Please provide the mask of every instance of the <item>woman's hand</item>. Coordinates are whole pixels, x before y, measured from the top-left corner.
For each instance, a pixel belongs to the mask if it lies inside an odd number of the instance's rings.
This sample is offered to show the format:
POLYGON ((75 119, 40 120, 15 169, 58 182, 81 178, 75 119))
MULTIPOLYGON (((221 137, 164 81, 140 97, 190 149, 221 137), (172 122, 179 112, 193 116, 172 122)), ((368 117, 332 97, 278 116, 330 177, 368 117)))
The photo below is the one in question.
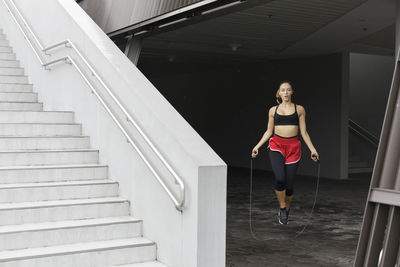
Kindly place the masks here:
POLYGON ((254 147, 252 151, 252 153, 251 157, 254 158, 258 155, 258 147, 254 147))
POLYGON ((315 162, 319 161, 319 155, 316 150, 315 150, 311 152, 311 159, 315 162))

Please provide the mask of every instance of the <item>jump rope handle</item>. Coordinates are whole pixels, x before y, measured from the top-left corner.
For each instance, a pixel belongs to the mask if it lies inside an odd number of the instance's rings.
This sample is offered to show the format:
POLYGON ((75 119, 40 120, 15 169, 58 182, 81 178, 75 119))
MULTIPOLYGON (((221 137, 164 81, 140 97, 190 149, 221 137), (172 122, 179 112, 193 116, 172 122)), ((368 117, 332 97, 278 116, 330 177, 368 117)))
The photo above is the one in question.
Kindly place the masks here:
MULTIPOLYGON (((318 159, 317 159, 317 163, 320 164, 320 160, 318 159)), ((318 158, 314 155, 313 155, 312 158, 318 158)))

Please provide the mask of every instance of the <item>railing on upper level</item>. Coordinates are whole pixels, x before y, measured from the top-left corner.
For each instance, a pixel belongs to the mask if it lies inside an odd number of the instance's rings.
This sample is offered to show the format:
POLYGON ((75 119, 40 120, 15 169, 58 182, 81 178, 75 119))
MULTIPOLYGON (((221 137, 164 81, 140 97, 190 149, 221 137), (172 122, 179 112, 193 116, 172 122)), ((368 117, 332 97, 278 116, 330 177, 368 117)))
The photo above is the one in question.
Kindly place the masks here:
POLYGON ((356 134, 360 137, 372 144, 374 147, 378 147, 379 141, 379 139, 372 134, 367 130, 355 122, 353 120, 349 119, 348 124, 350 129, 356 134))
POLYGON ((184 208, 185 198, 185 185, 181 179, 151 141, 110 89, 81 53, 74 43, 68 39, 62 41, 47 47, 43 46, 15 4, 13 0, 8 0, 11 4, 31 36, 32 36, 36 44, 40 49, 43 55, 39 54, 36 49, 31 40, 22 27, 20 23, 15 16, 6 0, 2 0, 5 6, 30 46, 42 66, 46 69, 51 65, 60 62, 68 63, 73 65, 110 116, 125 136, 127 140, 137 152, 152 173, 174 203, 175 207, 178 211, 182 212, 184 208), (73 49, 78 56, 88 68, 93 76, 97 79, 126 117, 127 121, 133 125, 153 151, 173 176, 175 180, 174 182, 179 185, 180 192, 180 196, 179 200, 175 197, 160 176, 155 170, 135 143, 131 137, 116 117, 99 93, 86 76, 82 70, 69 55, 64 57, 49 61, 44 60, 44 55, 49 55, 46 53, 50 50, 60 46, 64 46, 73 49))

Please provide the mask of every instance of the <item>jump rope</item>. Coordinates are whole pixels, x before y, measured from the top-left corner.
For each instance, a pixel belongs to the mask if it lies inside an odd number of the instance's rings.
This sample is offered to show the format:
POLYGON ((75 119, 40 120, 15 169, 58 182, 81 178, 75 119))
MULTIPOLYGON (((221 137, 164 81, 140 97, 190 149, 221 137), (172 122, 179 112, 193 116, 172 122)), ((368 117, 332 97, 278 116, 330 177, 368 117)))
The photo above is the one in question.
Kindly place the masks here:
MULTIPOLYGON (((250 165, 250 196, 249 217, 249 225, 251 234, 254 239, 261 241, 271 240, 277 238, 258 238, 255 234, 253 230, 252 223, 252 201, 253 181, 253 159, 251 156, 250 165)), ((308 217, 308 219, 307 223, 303 226, 302 230, 297 233, 293 238, 289 238, 283 239, 284 238, 279 238, 280 240, 284 240, 295 239, 303 233, 310 223, 313 211, 314 211, 318 193, 320 176, 320 163, 319 159, 317 159, 318 167, 318 171, 316 187, 313 206, 308 217)), ((313 158, 316 158, 315 154, 314 156, 313 154, 313 158)))

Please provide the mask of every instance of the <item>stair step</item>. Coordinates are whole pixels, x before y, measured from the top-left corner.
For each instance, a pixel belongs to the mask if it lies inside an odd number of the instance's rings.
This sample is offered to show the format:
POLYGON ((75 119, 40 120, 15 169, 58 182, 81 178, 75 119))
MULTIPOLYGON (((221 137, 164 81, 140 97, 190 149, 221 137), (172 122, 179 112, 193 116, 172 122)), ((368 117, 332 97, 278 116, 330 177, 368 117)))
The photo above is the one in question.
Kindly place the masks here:
POLYGON ((0 75, 24 75, 24 69, 19 67, 0 67, 0 75))
POLYGON ((0 111, 0 123, 27 123, 25 122, 32 123, 73 123, 74 117, 73 112, 63 111, 42 111, 38 112, 34 111, 0 111))
POLYGON ((348 165, 350 169, 351 168, 366 167, 370 167, 368 166, 368 162, 362 161, 349 161, 348 165))
POLYGON ((17 60, 4 60, 0 59, 0 67, 5 67, 16 68, 20 67, 20 62, 17 60))
POLYGON ((28 183, 6 184, 0 185, 0 203, 10 203, 34 201, 60 200, 67 199, 95 198, 104 197, 114 197, 118 196, 118 183, 109 179, 103 180, 77 181, 50 182, 34 183, 28 183))
MULTIPOLYGON (((28 77, 24 75, 0 75, 0 83, 4 83, 8 84, 11 83, 22 84, 29 83, 28 77)), ((3 53, 0 53, 0 57, 1 55, 3 53)))
POLYGON ((142 220, 130 217, 129 200, 118 197, 118 182, 108 179, 108 166, 99 164, 99 150, 90 149, 90 138, 82 135, 82 126, 74 123, 74 113, 63 111, 43 111, 43 104, 38 102, 38 97, 24 72, 1 28, 0 30, 0 267, 11 266, 27 267, 36 266, 55 266, 59 267, 82 266, 126 266, 167 267, 156 260, 156 244, 142 236, 142 220))
POLYGON ((129 216, 129 201, 119 197, 109 197, 107 198, 93 198, 77 199, 59 200, 39 201, 8 203, 0 203, 0 225, 14 225, 30 223, 47 222, 51 222, 65 220, 77 220, 95 218, 125 216, 129 216))
POLYGON ((44 150, 22 151, 0 151, 0 166, 10 166, 43 165, 50 165, 73 164, 98 163, 98 150, 92 149, 71 149, 67 150, 44 150))
POLYGON ((2 39, 4 40, 0 40, 0 46, 9 46, 9 41, 7 40, 2 39))
MULTIPOLYGON (((16 60, 16 56, 15 53, 0 53, 0 60, 16 60)), ((1 41, 1 36, 0 39, 1 41)))
POLYGON ((135 262, 154 261, 156 257, 156 246, 154 242, 142 237, 136 237, 134 238, 88 242, 55 246, 6 251, 0 252, 0 266, 16 266, 20 267, 43 266, 71 267, 72 266, 90 266, 103 267, 118 264, 124 264, 128 262, 135 262))
POLYGON ((5 167, 0 167, 0 183, 19 183, 61 181, 77 181, 81 180, 104 179, 108 177, 108 165, 92 164, 80 164, 78 165, 59 165, 37 166, 27 166, 5 167))
POLYGON ((34 103, 35 102, 30 103, 24 102, 0 102, 0 110, 5 111, 9 110, 22 111, 43 111, 43 104, 38 102, 34 103))
POLYGON ((37 93, 31 92, 0 92, 0 102, 30 102, 28 103, 36 102, 38 101, 38 97, 37 93))
POLYGON ((19 67, 0 67, 0 75, 5 75, 20 76, 24 76, 24 69, 19 67))
POLYGON ((81 129, 81 125, 72 123, 67 124, 59 123, 0 123, 0 136, 60 136, 81 135, 82 130, 81 129))
POLYGON ((371 167, 367 167, 363 168, 349 168, 348 174, 349 172, 349 174, 364 173, 371 173, 373 172, 373 168, 371 167))
POLYGON ((141 237, 142 220, 129 216, 122 216, 120 217, 111 217, 90 219, 72 220, 26 224, 0 226, 0 250, 10 250, 49 246, 69 244, 83 242, 120 239, 125 238, 141 237))
POLYGON ((13 52, 11 47, 9 46, 0 46, 0 52, 11 53, 13 52))
POLYGON ((53 137, 45 136, 33 136, 6 137, 0 136, 0 151, 11 150, 40 150, 63 149, 82 149, 90 147, 90 140, 88 136, 51 136, 53 137))
POLYGON ((130 264, 118 265, 110 266, 113 267, 167 267, 169 266, 165 265, 158 261, 152 261, 148 262, 134 263, 130 264))
MULTIPOLYGON (((33 86, 34 85, 26 83, 28 84, 0 84, 0 92, 17 92, 15 93, 24 92, 32 92, 33 88, 33 86)), ((1 60, 0 62, 1 64, 1 60)))

